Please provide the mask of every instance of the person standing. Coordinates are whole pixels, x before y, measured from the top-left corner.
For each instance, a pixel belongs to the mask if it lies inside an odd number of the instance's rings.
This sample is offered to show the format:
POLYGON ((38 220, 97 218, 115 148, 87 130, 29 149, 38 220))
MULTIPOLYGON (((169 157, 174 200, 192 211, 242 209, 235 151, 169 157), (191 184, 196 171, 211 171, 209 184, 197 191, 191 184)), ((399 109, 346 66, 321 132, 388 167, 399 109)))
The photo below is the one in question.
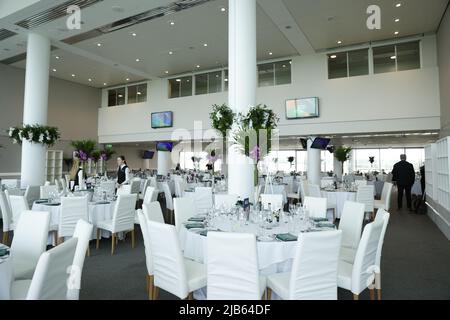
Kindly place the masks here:
POLYGON ((117 187, 119 188, 123 185, 128 184, 130 181, 130 171, 124 156, 122 155, 117 158, 118 171, 117 172, 117 187))
POLYGON ((412 164, 406 161, 407 158, 405 154, 402 154, 400 157, 401 161, 395 164, 393 168, 392 175, 393 173, 392 181, 397 185, 398 193, 398 210, 402 209, 403 199, 403 193, 407 194, 406 195, 407 206, 410 211, 412 211, 411 189, 414 183, 415 179, 415 173, 414 168, 412 164))

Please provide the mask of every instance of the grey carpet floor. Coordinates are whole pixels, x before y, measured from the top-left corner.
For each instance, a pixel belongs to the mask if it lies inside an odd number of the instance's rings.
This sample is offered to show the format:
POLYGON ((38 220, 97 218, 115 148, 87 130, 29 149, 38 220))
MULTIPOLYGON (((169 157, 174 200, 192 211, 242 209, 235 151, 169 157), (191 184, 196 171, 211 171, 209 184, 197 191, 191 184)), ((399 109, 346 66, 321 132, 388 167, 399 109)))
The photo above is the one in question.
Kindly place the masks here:
MULTIPOLYGON (((426 299, 450 299, 450 243, 429 218, 425 215, 410 214, 406 209, 399 211, 393 209, 383 248, 382 263, 382 298, 386 300, 409 299, 419 300, 426 299)), ((115 254, 111 257, 110 252, 111 243, 109 239, 102 239, 100 249, 96 251, 94 241, 91 242, 91 256, 86 258, 82 278, 81 300, 138 300, 147 299, 145 274, 146 275, 145 257, 142 237, 139 227, 136 227, 137 243, 135 250, 131 248, 131 240, 129 236, 123 241, 119 241, 115 254)), ((340 300, 352 299, 352 293, 339 289, 338 296, 340 300)), ((162 291, 159 299, 176 299, 171 295, 162 291)), ((360 299, 369 299, 369 295, 366 289, 361 295, 360 299)))

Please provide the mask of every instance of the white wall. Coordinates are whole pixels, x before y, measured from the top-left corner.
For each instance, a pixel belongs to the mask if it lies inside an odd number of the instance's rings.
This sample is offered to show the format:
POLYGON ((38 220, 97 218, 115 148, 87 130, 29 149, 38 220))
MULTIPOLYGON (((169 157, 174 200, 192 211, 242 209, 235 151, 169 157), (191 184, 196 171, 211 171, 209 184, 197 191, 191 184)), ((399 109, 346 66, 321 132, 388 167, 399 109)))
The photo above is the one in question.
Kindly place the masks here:
MULTIPOLYGON (((70 157, 73 150, 70 146, 70 141, 80 139, 98 139, 98 108, 101 102, 101 90, 58 79, 51 77, 49 85, 49 100, 48 121, 49 125, 58 127, 61 133, 61 140, 50 149, 59 150, 64 150, 65 157, 70 157)), ((0 64, 0 145, 4 146, 0 150, 0 160, 2 164, 0 171, 0 176, 5 173, 20 173, 21 159, 21 147, 13 144, 7 136, 6 130, 13 126, 21 125, 23 118, 23 109, 25 74, 25 70, 0 64)))
MULTIPOLYGON (((266 104, 278 113, 281 119, 279 127, 281 135, 292 135, 381 132, 440 129, 439 75, 437 66, 436 43, 436 36, 426 36, 422 42, 422 69, 392 73, 328 80, 327 56, 322 54, 294 57, 292 65, 293 84, 273 87, 257 88, 257 102, 266 104), (320 118, 307 120, 285 120, 284 102, 287 98, 318 96, 320 100, 320 118)), ((161 79, 150 82, 147 102, 125 106, 99 108, 99 140, 103 143, 169 140, 174 129, 194 130, 194 121, 203 121, 203 129, 210 128, 209 112, 212 104, 227 103, 227 92, 173 99, 168 99, 168 86, 167 79, 161 79), (151 129, 150 114, 159 111, 174 111, 174 128, 157 130, 151 129)), ((106 102, 104 92, 103 107, 106 102)))
POLYGON ((442 21, 437 37, 438 45, 438 62, 439 66, 440 82, 441 106, 441 126, 442 130, 441 135, 443 137, 450 135, 450 65, 450 9, 448 9, 442 21))

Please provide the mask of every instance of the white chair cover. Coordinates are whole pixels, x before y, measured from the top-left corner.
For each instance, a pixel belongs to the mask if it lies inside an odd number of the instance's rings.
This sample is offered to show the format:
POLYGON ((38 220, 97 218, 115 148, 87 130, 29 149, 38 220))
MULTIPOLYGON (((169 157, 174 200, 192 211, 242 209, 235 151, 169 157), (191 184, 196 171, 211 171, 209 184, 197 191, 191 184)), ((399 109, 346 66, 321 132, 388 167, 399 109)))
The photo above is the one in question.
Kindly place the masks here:
POLYGON ((3 223, 3 232, 7 232, 13 230, 14 228, 13 222, 12 218, 13 216, 11 208, 4 191, 0 190, 0 207, 2 215, 3 223))
POLYGON ((325 218, 327 217, 326 212, 327 214, 327 200, 326 198, 306 197, 305 198, 304 207, 308 210, 310 219, 311 218, 325 218))
POLYGON ((195 216, 196 211, 195 210, 195 206, 194 201, 193 199, 189 197, 184 197, 186 198, 175 198, 174 201, 174 207, 175 223, 176 229, 179 233, 179 231, 182 226, 183 222, 185 222, 190 218, 194 216, 195 216))
POLYGON ((40 198, 42 199, 46 199, 50 198, 50 193, 57 194, 59 193, 59 188, 55 185, 48 185, 46 186, 40 186, 40 198))
POLYGON ((387 211, 391 210, 390 209, 390 205, 392 192, 393 184, 388 182, 384 182, 384 183, 380 200, 375 200, 374 203, 375 208, 379 209, 383 209, 387 211))
POLYGON ((129 231, 134 229, 134 223, 135 209, 136 199, 135 195, 119 195, 114 210, 112 222, 112 228, 111 232, 114 233, 125 231, 129 231))
POLYGON ((364 214, 365 204, 347 201, 344 204, 344 205, 339 225, 339 230, 343 231, 342 237, 341 260, 347 261, 353 263, 355 254, 359 244, 361 237, 362 227, 364 219, 364 214))
POLYGON ((11 293, 12 299, 21 300, 21 299, 32 300, 65 300, 67 296, 68 286, 68 282, 70 283, 69 275, 67 272, 68 268, 72 265, 78 240, 77 238, 74 238, 42 254, 36 267, 36 270, 31 281, 13 281, 11 293))
POLYGON ((209 232, 207 238, 207 296, 208 300, 260 300, 266 288, 266 280, 263 276, 260 280, 255 234, 249 234, 209 232))
POLYGON ((283 195, 279 194, 261 194, 261 198, 262 204, 264 209, 268 209, 269 203, 271 204, 271 209, 274 210, 282 209, 283 207, 283 195))
POLYGON ((25 196, 16 196, 10 195, 9 198, 11 208, 12 212, 12 220, 14 224, 17 224, 18 220, 19 220, 22 213, 22 212, 27 211, 29 210, 29 206, 27 201, 26 200, 25 196))
POLYGON ((59 217, 58 234, 59 238, 65 237, 69 237, 73 236, 76 227, 79 220, 89 221, 88 196, 82 197, 61 197, 61 208, 59 217))
POLYGON ((131 191, 131 185, 122 185, 121 187, 117 189, 117 195, 128 195, 132 194, 131 191))
POLYGON ((135 178, 131 181, 130 186, 131 184, 131 193, 134 194, 139 194, 140 192, 141 179, 139 178, 135 178))
POLYGON ((27 201, 29 207, 31 208, 34 202, 40 198, 40 186, 28 186, 26 189, 25 193, 24 195, 27 201))
MULTIPOLYGON (((55 179, 55 187, 57 191, 57 192, 61 192, 63 190, 63 186, 61 184, 59 179, 55 179)), ((42 194, 42 186, 41 188, 41 194, 42 194)), ((43 198, 42 195, 41 195, 41 198, 43 198)))
POLYGON ((35 268, 41 254, 45 251, 49 232, 50 215, 48 212, 28 211, 24 211, 17 222, 15 228, 14 235, 11 246, 11 253, 13 257, 13 267, 15 279, 31 279, 35 268))
POLYGON ((159 202, 155 201, 147 204, 142 204, 142 209, 143 213, 148 220, 157 222, 161 223, 165 223, 164 218, 161 207, 159 202))
POLYGON ((141 231, 143 235, 145 254, 147 271, 148 275, 153 275, 153 264, 151 251, 150 236, 146 217, 142 211, 143 210, 138 210, 138 217, 141 230, 141 231))
POLYGON ((73 238, 77 238, 78 240, 74 257, 72 265, 71 274, 70 288, 68 288, 67 296, 67 300, 79 300, 79 294, 81 287, 81 278, 85 259, 90 240, 93 230, 93 225, 83 220, 79 220, 76 225, 75 230, 73 234, 73 238))
POLYGON ((174 210, 173 200, 172 198, 172 194, 170 190, 170 188, 167 182, 163 182, 162 185, 164 193, 166 204, 166 208, 169 210, 174 210))
POLYGON ((145 204, 149 204, 149 203, 157 201, 158 194, 155 188, 151 186, 148 186, 146 190, 143 202, 145 204))
POLYGON ((309 195, 307 196, 312 197, 320 198, 322 197, 320 189, 321 188, 317 185, 313 184, 310 184, 308 185, 309 195))
POLYGON ((210 187, 197 187, 196 186, 194 195, 195 201, 195 205, 196 209, 199 213, 203 213, 208 211, 209 210, 213 207, 213 201, 212 188, 210 187))
POLYGON ((107 196, 112 197, 115 193, 115 189, 116 183, 113 181, 104 181, 100 183, 100 189, 102 192, 106 192, 107 196))
POLYGON ((365 212, 373 212, 374 210, 374 185, 362 185, 358 187, 358 188, 356 196, 356 202, 362 203, 365 204, 365 212))

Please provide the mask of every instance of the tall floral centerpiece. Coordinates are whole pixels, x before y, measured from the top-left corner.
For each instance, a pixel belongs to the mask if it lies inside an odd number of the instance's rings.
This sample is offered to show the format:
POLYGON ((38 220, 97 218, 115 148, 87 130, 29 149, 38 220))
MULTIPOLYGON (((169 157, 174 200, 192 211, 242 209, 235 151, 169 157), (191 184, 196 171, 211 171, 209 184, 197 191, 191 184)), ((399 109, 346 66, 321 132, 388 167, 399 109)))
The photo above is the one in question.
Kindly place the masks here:
POLYGON ((335 150, 334 155, 337 160, 342 163, 341 174, 342 175, 343 175, 344 167, 344 163, 350 159, 352 148, 350 147, 340 147, 335 150))
POLYGON ((246 113, 240 113, 237 118, 237 123, 238 129, 234 136, 234 143, 239 146, 243 153, 254 161, 254 184, 258 185, 258 164, 263 158, 267 156, 271 149, 271 143, 273 132, 277 127, 279 120, 278 116, 270 108, 265 105, 252 106, 246 113))
POLYGON ((75 155, 80 161, 83 167, 83 169, 86 173, 86 165, 91 158, 92 161, 92 153, 94 152, 96 144, 96 141, 92 140, 75 140, 77 141, 72 141, 71 144, 74 147, 75 151, 75 155))
POLYGON ((44 126, 39 125, 26 125, 22 127, 12 127, 8 130, 8 134, 13 143, 21 145, 24 140, 31 142, 31 143, 42 144, 49 147, 54 145, 60 137, 60 133, 56 127, 44 126))
POLYGON ((112 156, 115 152, 112 148, 112 146, 105 146, 103 150, 100 151, 100 159, 102 160, 103 164, 104 173, 106 176, 107 170, 107 162, 112 156))
MULTIPOLYGON (((216 104, 212 106, 212 111, 210 114, 211 124, 212 128, 216 130, 220 134, 222 138, 222 149, 223 159, 227 159, 227 135, 229 130, 231 130, 236 116, 231 108, 225 104, 219 105, 216 104)), ((225 173, 226 166, 222 169, 222 173, 225 173)), ((225 166, 226 162, 226 161, 222 162, 225 166)))

